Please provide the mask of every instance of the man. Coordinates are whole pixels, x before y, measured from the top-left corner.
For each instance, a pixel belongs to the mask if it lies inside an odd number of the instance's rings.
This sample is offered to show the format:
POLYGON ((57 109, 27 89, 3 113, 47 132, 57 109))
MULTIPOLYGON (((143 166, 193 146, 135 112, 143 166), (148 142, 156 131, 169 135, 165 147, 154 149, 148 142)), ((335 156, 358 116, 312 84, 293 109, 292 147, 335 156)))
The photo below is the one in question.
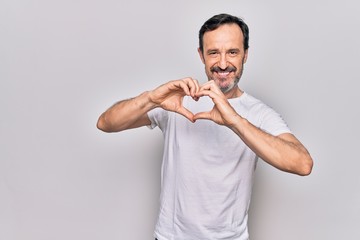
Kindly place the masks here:
POLYGON ((202 85, 192 78, 170 81, 151 91, 145 92, 134 98, 118 102, 102 114, 98 121, 98 128, 106 132, 115 132, 142 126, 158 127, 163 131, 165 140, 161 179, 162 183, 159 214, 154 236, 159 240, 248 239, 247 220, 255 167, 258 157, 280 170, 301 175, 307 175, 311 172, 313 161, 307 150, 291 132, 280 116, 272 109, 239 88, 238 84, 243 71, 243 66, 247 59, 249 34, 247 25, 239 18, 224 13, 213 17, 204 23, 199 33, 199 54, 202 61, 209 81, 202 85))

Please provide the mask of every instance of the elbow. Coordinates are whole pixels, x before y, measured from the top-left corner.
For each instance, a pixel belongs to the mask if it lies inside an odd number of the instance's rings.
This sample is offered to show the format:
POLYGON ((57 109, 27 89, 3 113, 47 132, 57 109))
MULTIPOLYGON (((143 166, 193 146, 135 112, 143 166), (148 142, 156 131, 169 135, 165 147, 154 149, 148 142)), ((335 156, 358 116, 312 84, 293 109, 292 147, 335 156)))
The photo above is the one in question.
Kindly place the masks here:
POLYGON ((311 174, 313 167, 313 161, 310 155, 307 152, 306 156, 303 157, 300 165, 298 170, 297 174, 301 176, 307 176, 311 174))
POLYGON ((306 164, 306 165, 302 167, 301 171, 298 172, 298 175, 303 176, 307 176, 311 174, 313 165, 311 164, 306 164))
POLYGON ((104 121, 103 120, 102 116, 100 116, 97 122, 96 126, 99 130, 104 131, 105 131, 104 121))
POLYGON ((287 164, 282 167, 278 168, 283 171, 301 176, 307 176, 311 174, 313 167, 313 161, 310 155, 306 150, 305 152, 297 154, 298 155, 291 157, 293 158, 286 158, 288 159, 283 161, 286 161, 291 164, 287 164))
POLYGON ((111 132, 108 127, 106 123, 106 121, 103 113, 99 118, 97 122, 96 127, 100 130, 104 132, 111 132))
POLYGON ((122 127, 122 125, 116 124, 111 116, 106 112, 99 117, 99 118, 97 122, 96 127, 100 130, 107 133, 119 132, 125 129, 125 128, 122 127))

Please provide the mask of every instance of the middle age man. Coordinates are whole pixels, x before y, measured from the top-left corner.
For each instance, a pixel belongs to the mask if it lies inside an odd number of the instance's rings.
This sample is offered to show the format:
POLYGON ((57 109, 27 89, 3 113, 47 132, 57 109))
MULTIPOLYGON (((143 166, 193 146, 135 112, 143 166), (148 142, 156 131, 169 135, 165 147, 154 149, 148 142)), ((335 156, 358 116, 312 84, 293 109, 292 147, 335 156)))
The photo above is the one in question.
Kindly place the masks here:
POLYGON ((118 102, 102 114, 98 121, 98 128, 106 132, 118 132, 123 130, 143 126, 158 127, 163 131, 165 142, 162 167, 160 204, 159 215, 154 235, 159 240, 215 240, 222 239, 243 240, 249 238, 247 221, 255 168, 258 157, 280 170, 301 175, 307 175, 311 172, 313 161, 307 150, 291 132, 279 114, 265 104, 246 93, 238 86, 248 54, 249 29, 242 19, 226 14, 214 16, 204 23, 199 32, 199 55, 205 66, 205 71, 209 81, 201 85, 196 80, 189 78, 171 81, 131 99, 118 102))

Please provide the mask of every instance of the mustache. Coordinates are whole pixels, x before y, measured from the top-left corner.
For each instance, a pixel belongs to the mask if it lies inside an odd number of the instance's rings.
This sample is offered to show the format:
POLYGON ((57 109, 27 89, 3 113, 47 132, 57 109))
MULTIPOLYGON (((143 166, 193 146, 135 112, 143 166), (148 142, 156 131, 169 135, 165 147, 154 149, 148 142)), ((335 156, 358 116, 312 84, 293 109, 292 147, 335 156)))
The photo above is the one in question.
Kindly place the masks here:
POLYGON ((232 71, 236 72, 237 68, 233 66, 229 66, 224 69, 221 68, 217 66, 213 66, 215 67, 211 67, 210 70, 212 72, 232 72, 232 71))

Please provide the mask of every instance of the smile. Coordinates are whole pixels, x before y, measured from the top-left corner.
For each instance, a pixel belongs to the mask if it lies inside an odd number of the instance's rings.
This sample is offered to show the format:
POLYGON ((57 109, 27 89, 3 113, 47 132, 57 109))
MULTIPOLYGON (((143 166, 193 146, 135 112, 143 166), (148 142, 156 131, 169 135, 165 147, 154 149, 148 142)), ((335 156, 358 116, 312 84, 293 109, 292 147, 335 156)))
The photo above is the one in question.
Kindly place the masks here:
POLYGON ((214 75, 214 73, 218 75, 219 77, 224 78, 228 77, 231 73, 236 71, 236 68, 232 66, 229 66, 224 69, 221 69, 220 67, 216 66, 215 66, 210 69, 213 73, 214 75))
POLYGON ((231 72, 216 72, 219 76, 224 77, 228 76, 231 72))

